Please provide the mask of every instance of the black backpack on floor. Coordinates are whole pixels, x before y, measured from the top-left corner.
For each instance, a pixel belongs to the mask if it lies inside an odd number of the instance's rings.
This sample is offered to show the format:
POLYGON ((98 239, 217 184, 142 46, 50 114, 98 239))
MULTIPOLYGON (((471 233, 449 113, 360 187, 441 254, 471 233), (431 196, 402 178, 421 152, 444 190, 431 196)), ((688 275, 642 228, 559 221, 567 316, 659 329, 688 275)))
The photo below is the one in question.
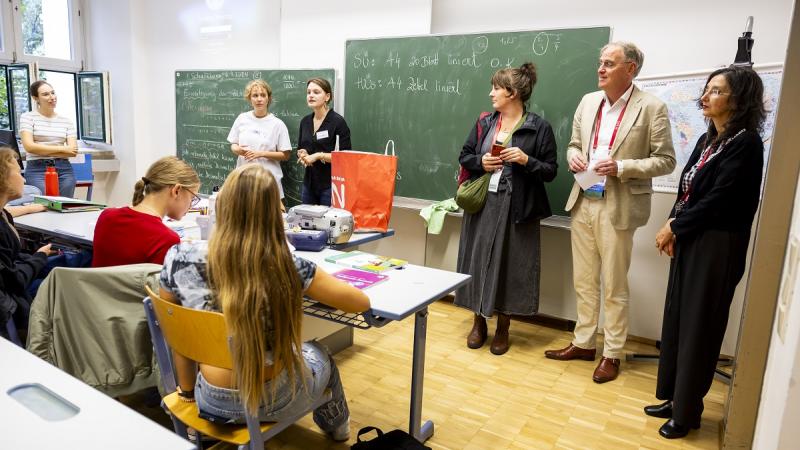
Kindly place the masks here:
POLYGON ((431 448, 424 445, 406 432, 401 430, 393 430, 387 433, 383 433, 379 428, 369 426, 359 430, 357 438, 357 443, 353 444, 351 450, 431 450, 431 448), (361 441, 361 436, 375 430, 378 436, 368 441, 361 441))

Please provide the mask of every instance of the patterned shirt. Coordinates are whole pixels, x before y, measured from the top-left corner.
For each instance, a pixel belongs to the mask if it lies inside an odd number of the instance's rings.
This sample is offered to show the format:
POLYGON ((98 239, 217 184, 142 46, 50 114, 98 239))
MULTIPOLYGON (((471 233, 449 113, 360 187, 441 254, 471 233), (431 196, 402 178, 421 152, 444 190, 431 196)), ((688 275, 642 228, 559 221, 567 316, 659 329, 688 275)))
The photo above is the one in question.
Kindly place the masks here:
MULTIPOLYGON (((183 306, 195 309, 218 311, 214 301, 213 294, 209 286, 207 266, 208 241, 197 241, 195 242, 183 242, 170 248, 166 255, 160 277, 161 288, 173 294, 183 306)), ((308 260, 292 255, 297 273, 300 278, 303 291, 307 290, 311 283, 316 272, 316 265, 308 260)))

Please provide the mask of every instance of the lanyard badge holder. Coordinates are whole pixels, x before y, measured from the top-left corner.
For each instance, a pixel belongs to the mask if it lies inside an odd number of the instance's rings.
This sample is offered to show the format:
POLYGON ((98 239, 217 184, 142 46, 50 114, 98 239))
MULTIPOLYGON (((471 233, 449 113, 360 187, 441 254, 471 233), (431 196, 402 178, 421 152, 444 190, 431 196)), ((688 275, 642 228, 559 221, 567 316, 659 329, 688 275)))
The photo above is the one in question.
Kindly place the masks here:
MULTIPOLYGON (((627 101, 618 117, 609 142, 605 150, 598 151, 598 143, 600 131, 600 127, 602 120, 602 109, 605 103, 605 97, 598 108, 597 118, 595 122, 595 132, 592 150, 594 158, 603 158, 610 157, 610 152, 616 138, 623 117, 628 105, 627 101)), ((598 183, 583 191, 584 197, 595 198, 603 198, 605 191, 605 179, 598 183)))

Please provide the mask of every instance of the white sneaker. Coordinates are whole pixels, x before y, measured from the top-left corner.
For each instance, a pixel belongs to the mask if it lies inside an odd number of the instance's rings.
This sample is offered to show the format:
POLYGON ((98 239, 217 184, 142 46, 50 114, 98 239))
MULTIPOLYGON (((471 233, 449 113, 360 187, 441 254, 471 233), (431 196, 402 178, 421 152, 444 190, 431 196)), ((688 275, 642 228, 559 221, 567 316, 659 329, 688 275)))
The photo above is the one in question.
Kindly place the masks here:
POLYGON ((350 437, 350 423, 348 417, 347 421, 335 429, 333 432, 329 433, 330 437, 335 441, 340 442, 348 441, 350 437))

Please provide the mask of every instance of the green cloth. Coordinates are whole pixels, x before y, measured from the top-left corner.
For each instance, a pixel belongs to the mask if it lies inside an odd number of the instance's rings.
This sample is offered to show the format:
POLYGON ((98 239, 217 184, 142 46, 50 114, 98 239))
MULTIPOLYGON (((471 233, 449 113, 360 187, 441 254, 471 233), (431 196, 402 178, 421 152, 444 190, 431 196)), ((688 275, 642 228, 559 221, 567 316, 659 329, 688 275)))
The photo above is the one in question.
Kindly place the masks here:
POLYGON ((459 208, 454 198, 449 199, 434 203, 424 208, 420 211, 420 215, 426 222, 427 229, 429 234, 440 234, 443 227, 444 220, 447 213, 457 211, 459 208))
POLYGON ((162 266, 153 263, 101 268, 54 268, 41 285, 31 307, 28 333, 27 350, 87 384, 112 397, 131 394, 144 388, 157 385, 157 368, 142 301, 145 296, 145 283, 157 290, 159 285, 158 276, 162 266))

